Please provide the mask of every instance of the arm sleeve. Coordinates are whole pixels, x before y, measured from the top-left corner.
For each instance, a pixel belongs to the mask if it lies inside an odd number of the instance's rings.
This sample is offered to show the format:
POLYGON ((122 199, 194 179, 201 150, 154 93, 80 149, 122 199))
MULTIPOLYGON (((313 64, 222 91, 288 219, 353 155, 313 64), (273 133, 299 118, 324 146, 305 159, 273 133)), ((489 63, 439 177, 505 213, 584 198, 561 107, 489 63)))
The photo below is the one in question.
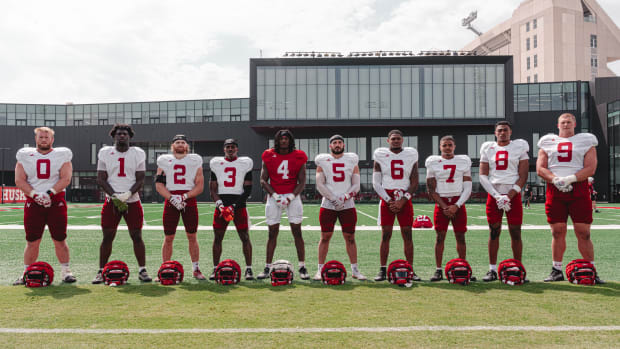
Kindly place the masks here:
POLYGON ((359 191, 360 189, 360 174, 358 173, 354 173, 356 174, 352 174, 351 181, 351 187, 348 189, 347 194, 360 192, 359 191))
POLYGON ((251 193, 252 189, 252 185, 244 185, 243 188, 243 192, 239 197, 235 203, 235 206, 246 201, 249 197, 251 193))
POLYGON ((496 196, 500 194, 495 189, 489 179, 487 175, 479 175, 479 179, 480 183, 483 187, 491 196, 495 197, 496 196))
POLYGON ((249 171, 245 174, 244 181, 252 181, 252 172, 251 170, 249 171))
POLYGON ((456 204, 457 206, 461 207, 469 198, 471 194, 472 190, 472 182, 470 181, 464 181, 463 184, 463 190, 456 204))
POLYGON ((382 173, 380 172, 374 171, 373 174, 373 187, 375 191, 385 202, 389 202, 390 201, 390 197, 382 186, 382 173))
POLYGON ((316 187, 319 192, 321 195, 329 200, 334 200, 334 198, 329 190, 326 186, 325 183, 326 178, 324 172, 317 172, 316 175, 316 187))
POLYGON ((217 181, 217 178, 214 172, 212 170, 210 173, 210 180, 213 181, 217 181))

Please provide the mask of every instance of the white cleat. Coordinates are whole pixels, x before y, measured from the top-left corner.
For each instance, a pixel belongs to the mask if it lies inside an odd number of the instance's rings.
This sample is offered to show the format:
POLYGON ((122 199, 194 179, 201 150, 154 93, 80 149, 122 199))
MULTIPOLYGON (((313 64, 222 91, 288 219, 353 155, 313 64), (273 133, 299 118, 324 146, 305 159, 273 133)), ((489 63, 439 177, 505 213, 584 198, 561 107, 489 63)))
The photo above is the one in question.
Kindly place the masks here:
POLYGON ((317 271, 312 280, 315 281, 322 281, 322 278, 321 271, 317 271))
POLYGON ((362 281, 366 281, 367 279, 361 272, 357 271, 358 272, 353 272, 352 275, 353 278, 362 281))

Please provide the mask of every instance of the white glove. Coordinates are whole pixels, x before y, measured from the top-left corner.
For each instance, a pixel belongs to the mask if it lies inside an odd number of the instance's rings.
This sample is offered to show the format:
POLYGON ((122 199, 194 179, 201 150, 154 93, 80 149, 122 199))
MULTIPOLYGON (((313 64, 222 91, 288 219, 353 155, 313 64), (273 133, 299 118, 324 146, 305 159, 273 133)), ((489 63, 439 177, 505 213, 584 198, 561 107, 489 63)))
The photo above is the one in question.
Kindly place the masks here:
POLYGON ((172 204, 176 209, 180 211, 184 209, 186 204, 183 200, 183 197, 180 195, 172 195, 169 200, 170 204, 172 204))
POLYGON ((572 191, 573 188, 571 184, 572 182, 573 177, 575 177, 573 174, 572 176, 562 177, 554 177, 552 181, 553 185, 559 190, 563 192, 568 192, 572 191))
POLYGON ((404 195, 404 193, 403 191, 399 189, 394 191, 393 194, 394 201, 398 201, 402 199, 404 195))
POLYGON ((124 203, 129 199, 132 195, 131 191, 126 191, 128 192, 118 193, 114 193, 116 194, 112 195, 124 203))
POLYGON ((496 201, 497 205, 497 206, 500 210, 509 211, 510 209, 510 200, 508 196, 506 195, 499 194, 494 197, 496 201), (506 207, 508 207, 508 210, 506 210, 506 207))
POLYGON ((274 193, 271 195, 274 200, 275 201, 277 206, 282 209, 283 208, 286 206, 284 196, 281 195, 276 193, 274 193))
POLYGON ((285 206, 287 206, 294 200, 296 196, 294 194, 290 193, 283 195, 283 201, 285 206))
POLYGON ((51 207, 51 199, 49 195, 47 193, 39 192, 40 193, 35 193, 33 198, 36 203, 47 208, 51 207))

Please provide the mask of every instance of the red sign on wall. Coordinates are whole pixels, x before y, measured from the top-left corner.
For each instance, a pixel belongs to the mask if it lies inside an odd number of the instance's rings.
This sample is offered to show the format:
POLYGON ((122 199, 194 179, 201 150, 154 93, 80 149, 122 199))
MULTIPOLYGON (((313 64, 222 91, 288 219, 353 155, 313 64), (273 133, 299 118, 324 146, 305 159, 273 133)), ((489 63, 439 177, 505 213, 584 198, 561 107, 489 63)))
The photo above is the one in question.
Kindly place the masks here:
POLYGON ((21 190, 16 187, 3 187, 2 194, 3 199, 4 203, 25 203, 26 201, 26 196, 21 190))

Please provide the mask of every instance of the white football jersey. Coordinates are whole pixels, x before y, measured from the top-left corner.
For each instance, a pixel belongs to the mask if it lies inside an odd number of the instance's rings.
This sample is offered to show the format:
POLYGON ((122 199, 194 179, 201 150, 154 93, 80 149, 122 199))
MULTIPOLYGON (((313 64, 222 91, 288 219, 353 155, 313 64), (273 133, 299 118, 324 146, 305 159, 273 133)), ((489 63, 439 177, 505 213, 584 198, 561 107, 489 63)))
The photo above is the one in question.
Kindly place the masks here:
POLYGON ((521 160, 528 160, 529 146, 527 142, 521 139, 517 139, 511 141, 507 146, 500 146, 494 141, 483 143, 480 150, 480 162, 486 162, 489 166, 489 180, 501 194, 506 194, 519 179, 518 167, 521 160))
POLYGON ((17 162, 21 163, 27 177, 27 181, 33 188, 36 192, 45 192, 54 186, 60 180, 60 169, 63 164, 72 160, 72 154, 71 150, 65 147, 52 148, 52 151, 46 154, 39 153, 36 148, 28 147, 19 150, 16 155, 17 162))
POLYGON ((463 177, 467 176, 471 177, 471 159, 466 155, 456 155, 451 159, 446 159, 436 155, 432 155, 427 158, 425 162, 427 173, 427 178, 436 178, 437 186, 435 191, 443 197, 447 197, 460 196, 463 189, 463 177))
POLYGON ((584 156, 591 147, 596 147, 598 144, 597 138, 592 134, 588 133, 580 133, 568 138, 563 138, 553 134, 549 134, 542 137, 538 143, 538 147, 544 150, 548 157, 548 169, 557 176, 567 176, 575 174, 584 167, 584 156))
MULTIPOLYGON (((316 165, 321 167, 325 175, 326 180, 325 184, 329 191, 335 196, 339 196, 347 193, 352 184, 352 176, 354 169, 358 164, 359 159, 357 154, 348 152, 343 154, 343 156, 337 159, 330 154, 318 154, 314 160, 316 165)), ((335 206, 325 198, 323 198, 321 207, 334 210, 335 206)), ((354 208, 354 199, 351 198, 345 202, 344 209, 354 208)))
POLYGON ((202 157, 196 154, 188 154, 182 158, 178 159, 172 154, 166 154, 158 157, 157 162, 158 167, 162 169, 166 177, 166 188, 170 191, 184 190, 188 191, 194 188, 196 174, 199 168, 201 169, 203 162, 202 157))
POLYGON ((210 170, 217 176, 218 190, 218 194, 230 194, 239 195, 243 194, 243 184, 245 179, 245 175, 253 169, 253 162, 251 158, 247 157, 239 157, 232 161, 228 160, 224 157, 215 157, 210 160, 210 170))
POLYGON ((410 177, 413 166, 418 162, 418 154, 417 150, 411 147, 406 147, 399 153, 394 153, 389 149, 385 147, 381 147, 376 149, 373 155, 373 160, 380 165, 382 174, 382 187, 385 189, 395 189, 408 190, 410 183, 410 177))
MULTIPOLYGON (((128 192, 136 182, 135 172, 140 171, 145 171, 145 153, 141 148, 132 146, 125 152, 120 152, 113 146, 107 146, 100 149, 98 156, 98 160, 97 171, 107 171, 108 178, 107 181, 116 193, 128 192)), ((135 202, 141 200, 137 191, 126 202, 135 202)))

